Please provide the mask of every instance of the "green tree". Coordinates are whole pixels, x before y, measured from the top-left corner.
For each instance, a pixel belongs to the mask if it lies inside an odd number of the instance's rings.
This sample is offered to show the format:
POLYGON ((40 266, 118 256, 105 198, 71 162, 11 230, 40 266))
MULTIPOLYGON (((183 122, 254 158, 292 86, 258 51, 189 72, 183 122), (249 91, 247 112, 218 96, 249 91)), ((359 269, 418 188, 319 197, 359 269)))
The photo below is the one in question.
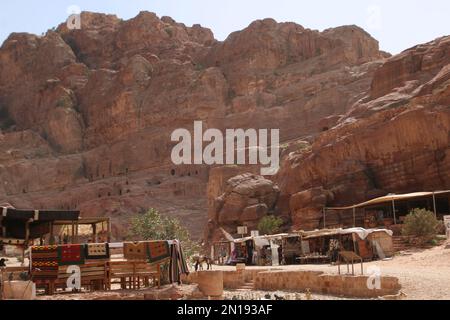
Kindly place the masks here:
POLYGON ((258 225, 258 229, 261 235, 269 235, 274 234, 280 231, 280 228, 284 221, 280 218, 272 215, 269 215, 264 217, 259 221, 258 225))
POLYGON ((190 239, 189 231, 184 227, 183 227, 178 219, 161 215, 157 210, 150 208, 147 212, 138 215, 131 220, 130 233, 130 237, 134 239, 145 240, 171 240, 175 239, 179 240, 181 244, 186 257, 190 257, 194 254, 199 252, 200 246, 190 239))
POLYGON ((419 238, 420 242, 424 243, 432 240, 436 237, 440 223, 436 218, 433 212, 428 211, 424 209, 417 208, 412 210, 406 218, 404 224, 402 228, 402 234, 406 236, 414 236, 419 238))

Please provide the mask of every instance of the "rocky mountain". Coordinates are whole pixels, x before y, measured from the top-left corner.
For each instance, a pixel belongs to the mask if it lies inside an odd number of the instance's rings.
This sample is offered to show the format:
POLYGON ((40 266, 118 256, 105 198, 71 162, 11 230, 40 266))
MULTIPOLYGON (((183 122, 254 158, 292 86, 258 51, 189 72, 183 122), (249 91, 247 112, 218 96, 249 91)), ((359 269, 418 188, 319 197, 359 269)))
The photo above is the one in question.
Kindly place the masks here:
POLYGON ((191 231, 194 238, 202 238, 205 225, 207 239, 217 238, 219 226, 234 232, 235 226, 244 222, 254 225, 261 216, 271 213, 282 216, 288 226, 310 228, 318 226, 318 214, 323 205, 347 204, 384 193, 450 187, 449 135, 450 121, 450 36, 410 49, 393 58, 379 50, 377 41, 357 26, 344 26, 319 32, 291 23, 278 23, 272 19, 257 20, 243 30, 233 33, 223 42, 215 40, 211 31, 199 25, 188 27, 168 17, 158 18, 154 13, 142 12, 135 18, 125 21, 111 15, 82 12, 80 30, 69 30, 64 23, 42 36, 12 33, 0 49, 0 202, 8 202, 20 208, 80 209, 83 216, 112 216, 114 236, 119 239, 125 236, 130 217, 152 206, 163 213, 180 218, 191 231), (253 174, 260 172, 258 166, 239 166, 173 165, 170 156, 173 145, 169 136, 177 127, 192 130, 194 120, 202 120, 205 127, 222 129, 231 128, 280 128, 282 165, 277 175, 264 178, 253 174))

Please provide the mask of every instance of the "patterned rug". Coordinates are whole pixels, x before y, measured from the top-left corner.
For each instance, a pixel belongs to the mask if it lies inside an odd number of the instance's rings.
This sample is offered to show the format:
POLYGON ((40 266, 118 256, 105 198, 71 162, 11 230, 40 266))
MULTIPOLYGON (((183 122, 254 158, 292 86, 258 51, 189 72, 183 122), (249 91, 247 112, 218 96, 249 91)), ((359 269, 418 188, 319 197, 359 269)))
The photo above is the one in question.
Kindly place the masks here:
POLYGON ((107 243, 89 243, 87 244, 86 245, 86 259, 109 259, 110 257, 109 244, 107 243))
POLYGON ((58 261, 59 265, 81 265, 85 263, 85 252, 84 245, 82 244, 72 244, 68 245, 62 245, 58 246, 58 261))
POLYGON ((31 249, 31 272, 33 281, 38 280, 55 280, 58 275, 58 246, 32 246, 31 249))
POLYGON ((146 243, 147 245, 147 256, 148 260, 150 263, 154 263, 170 258, 171 254, 169 245, 167 241, 150 241, 146 243))
POLYGON ((124 242, 124 258, 128 260, 147 260, 147 253, 146 242, 124 242))

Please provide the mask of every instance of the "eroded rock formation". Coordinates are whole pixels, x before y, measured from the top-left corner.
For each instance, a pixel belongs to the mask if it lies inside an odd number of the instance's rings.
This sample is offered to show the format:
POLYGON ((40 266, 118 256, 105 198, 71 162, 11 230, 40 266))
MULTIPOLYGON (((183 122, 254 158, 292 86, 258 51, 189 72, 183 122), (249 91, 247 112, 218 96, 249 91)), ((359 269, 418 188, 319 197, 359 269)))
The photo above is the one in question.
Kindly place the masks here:
POLYGON ((357 26, 345 26, 318 32, 293 23, 278 23, 272 19, 255 21, 242 31, 235 32, 222 42, 215 40, 211 31, 198 25, 188 27, 168 17, 159 18, 153 13, 143 12, 127 22, 110 15, 84 12, 81 16, 81 30, 70 30, 63 24, 42 36, 13 33, 0 48, 0 202, 8 202, 20 208, 80 209, 83 216, 112 216, 115 237, 125 237, 127 223, 132 215, 151 207, 182 219, 196 238, 202 237, 202 230, 209 220, 209 238, 219 225, 229 227, 244 221, 254 225, 259 217, 269 212, 283 216, 289 226, 316 227, 321 206, 359 200, 383 193, 449 187, 449 38, 442 38, 428 44, 418 46, 392 58, 378 49, 378 42, 357 26), (203 165, 174 166, 169 158, 173 144, 169 136, 175 128, 192 129, 194 120, 202 120, 208 128, 280 128, 283 162, 279 174, 270 181, 249 175, 227 180, 244 172, 258 173, 255 167, 210 167, 203 165), (221 209, 214 206, 223 193, 221 209), (242 189, 251 193, 240 195, 234 191, 242 189), (266 190, 271 196, 270 201, 264 197, 266 190))

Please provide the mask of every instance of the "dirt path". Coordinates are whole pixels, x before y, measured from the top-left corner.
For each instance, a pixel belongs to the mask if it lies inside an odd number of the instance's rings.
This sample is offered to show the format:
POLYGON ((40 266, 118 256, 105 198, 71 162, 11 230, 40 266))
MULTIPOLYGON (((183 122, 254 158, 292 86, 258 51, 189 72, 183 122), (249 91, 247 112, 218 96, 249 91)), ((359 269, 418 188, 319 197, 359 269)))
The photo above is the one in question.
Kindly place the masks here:
MULTIPOLYGON (((423 300, 433 299, 442 300, 450 300, 450 248, 447 250, 444 245, 432 249, 412 251, 395 256, 392 260, 384 261, 376 261, 364 264, 364 268, 365 274, 370 266, 376 266, 380 268, 382 276, 393 276, 398 278, 402 287, 401 291, 408 296, 404 299, 423 300)), ((298 265, 296 266, 290 266, 272 267, 274 268, 288 270, 304 270, 321 271, 334 274, 338 272, 337 267, 329 265, 298 265)), ((234 267, 216 267, 225 270, 234 270, 234 267)), ((359 272, 360 268, 356 266, 355 271, 359 272)))

